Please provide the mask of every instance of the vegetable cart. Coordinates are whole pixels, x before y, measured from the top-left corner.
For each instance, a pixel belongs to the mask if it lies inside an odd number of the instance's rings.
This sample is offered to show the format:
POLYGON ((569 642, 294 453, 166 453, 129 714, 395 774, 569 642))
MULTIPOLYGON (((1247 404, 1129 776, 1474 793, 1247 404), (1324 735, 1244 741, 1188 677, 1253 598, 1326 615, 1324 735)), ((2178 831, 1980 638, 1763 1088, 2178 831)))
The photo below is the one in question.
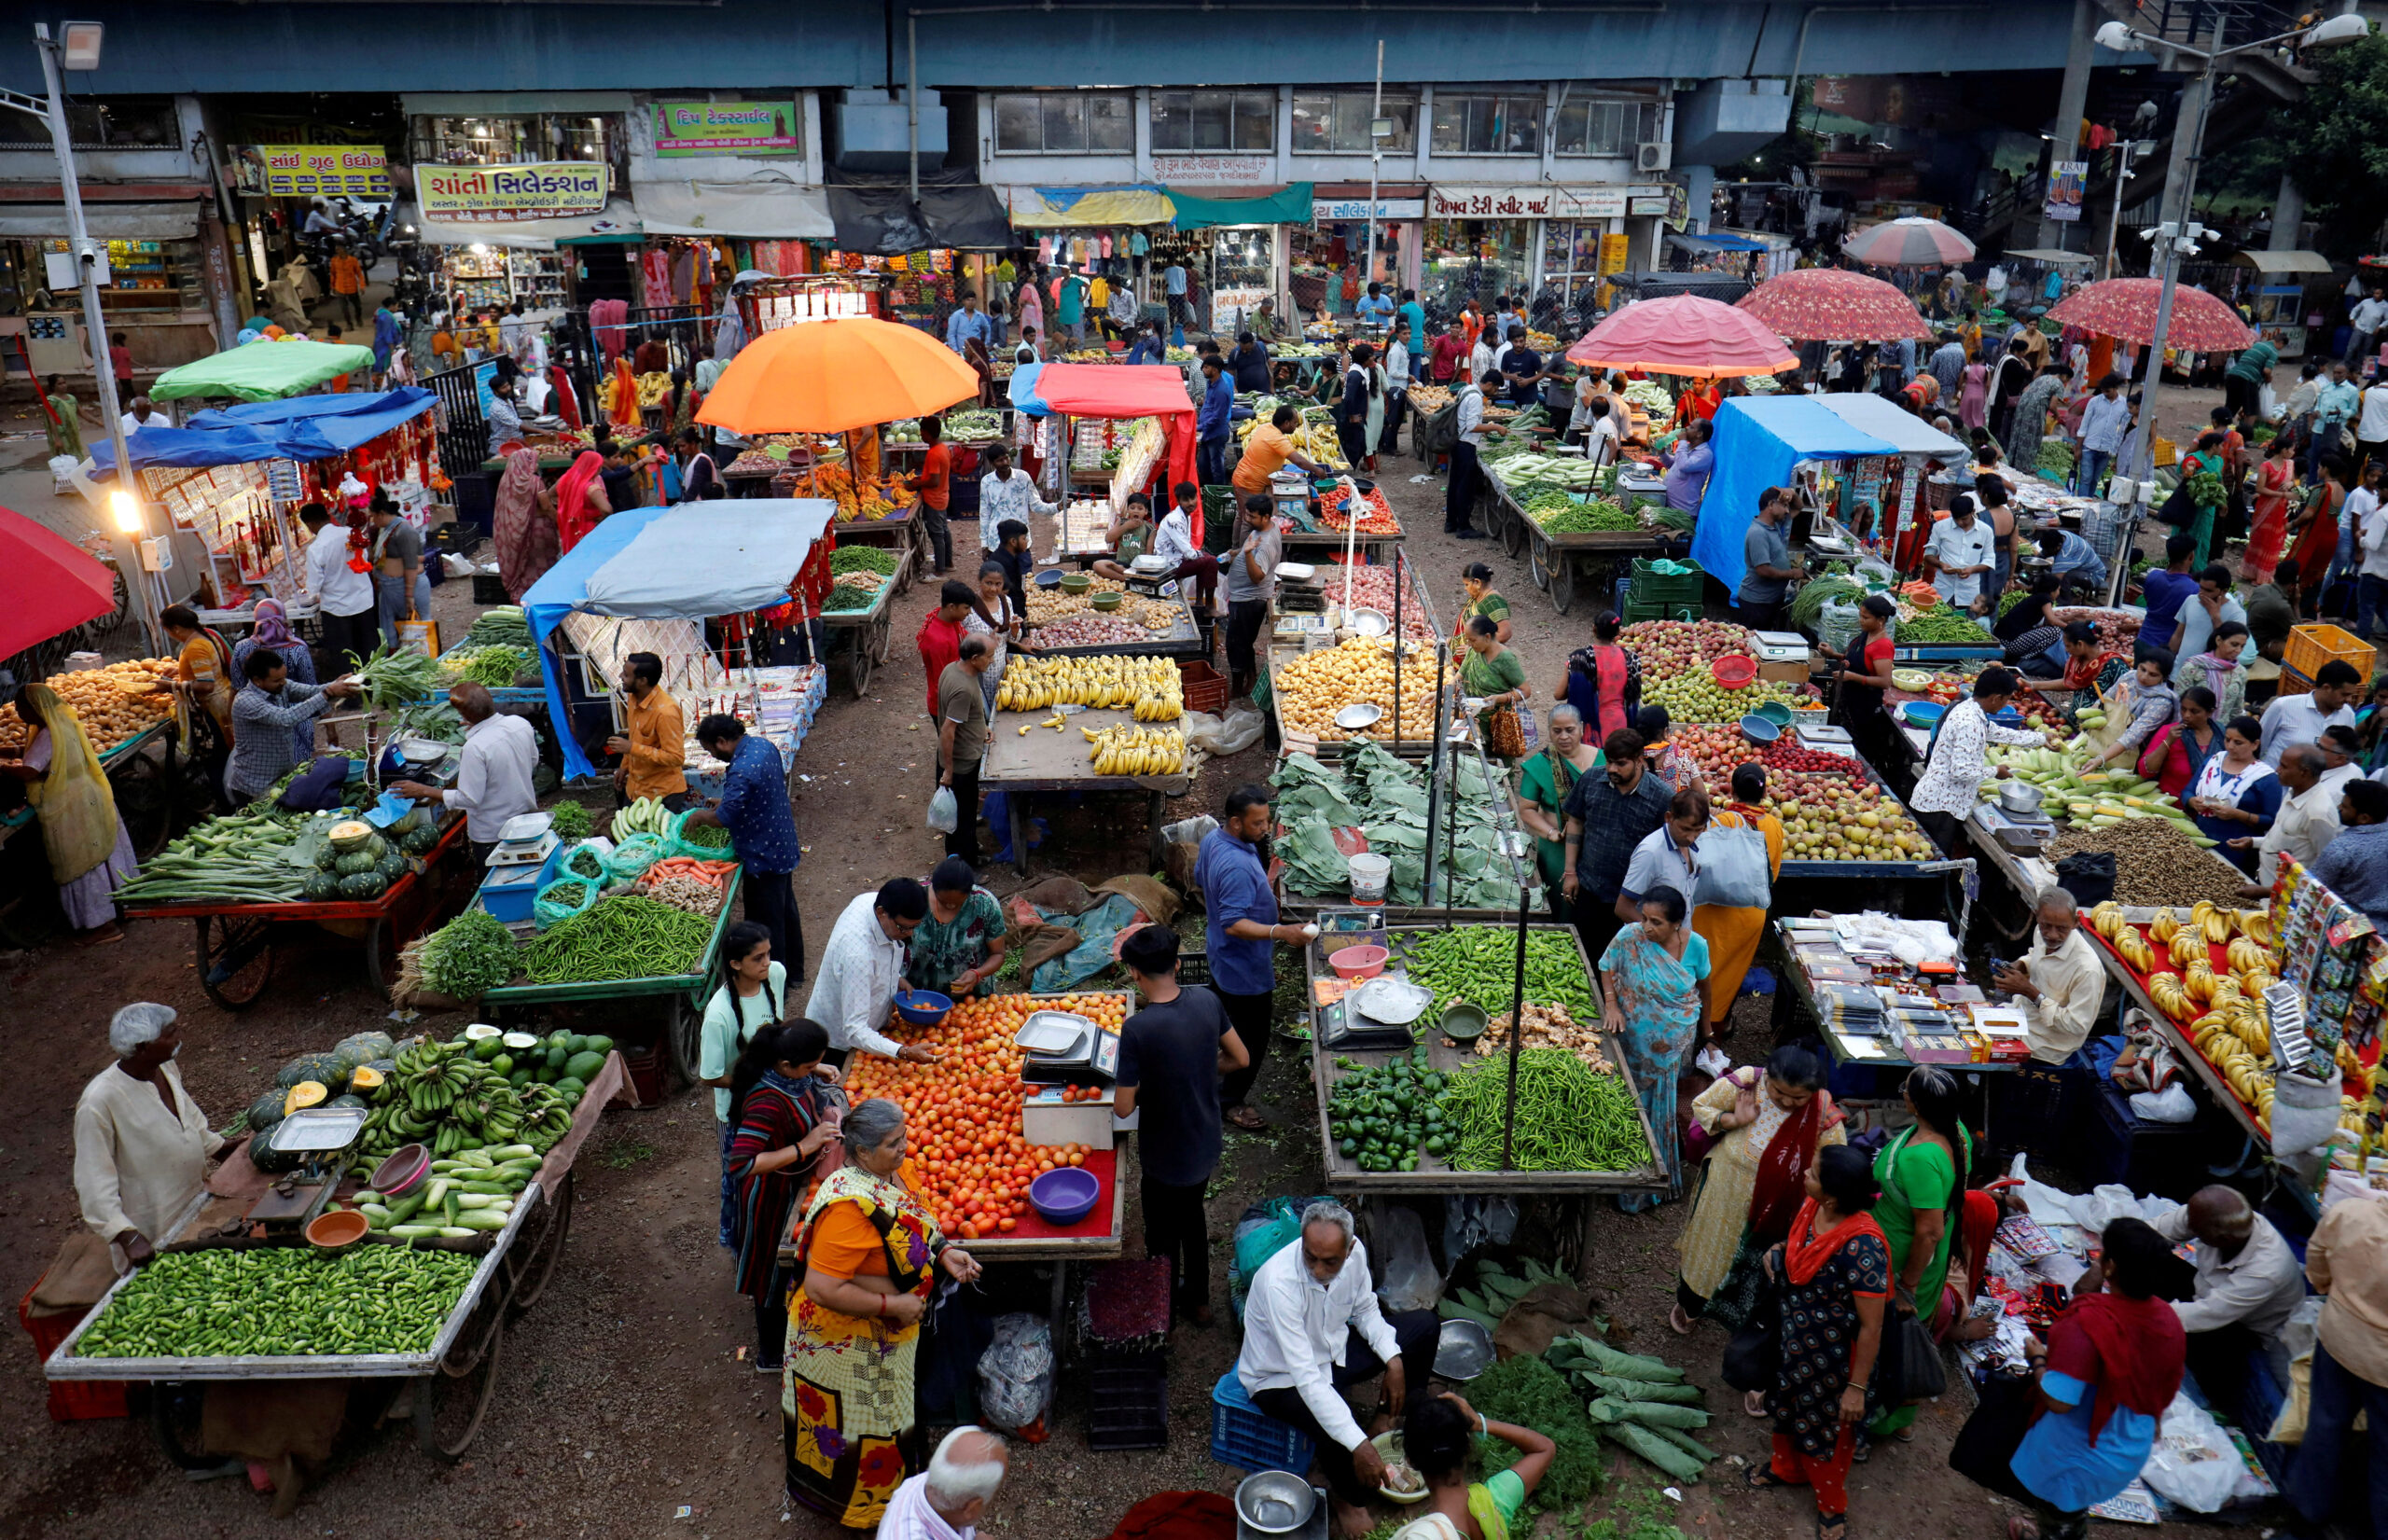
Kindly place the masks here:
POLYGON ((611 1003, 650 1002, 661 1005, 664 1016, 662 1037, 676 1071, 687 1083, 696 1084, 701 1053, 701 1028, 706 995, 715 981, 715 961, 726 931, 737 908, 743 867, 736 867, 728 875, 724 901, 696 969, 687 974, 578 982, 519 983, 490 990, 481 996, 481 1007, 493 1024, 502 1025, 546 1006, 583 1007, 611 1003))
MULTIPOLYGON (((1409 1056, 1409 1050, 1337 1047, 1327 1042, 1344 984, 1327 964, 1328 952, 1372 938, 1358 933, 1326 932, 1304 950, 1314 1098, 1327 1183, 1334 1189, 1389 1193, 1519 1193, 1546 1196, 1664 1191, 1670 1183, 1654 1152, 1649 1165, 1624 1171, 1457 1170, 1442 1157, 1420 1154, 1415 1171, 1371 1172, 1342 1151, 1333 1132, 1329 1107, 1339 1082, 1409 1056), (1322 1005, 1323 994, 1335 994, 1338 1000, 1322 1005)), ((1430 1068, 1446 1075, 1470 1065, 1501 1066, 1506 1056, 1505 1038, 1489 1057, 1454 1046, 1445 1037, 1431 1008, 1409 1028, 1414 1040, 1426 1046, 1430 1068)), ((1513 914, 1499 926, 1501 958, 1488 966, 1489 988, 1499 999, 1482 1006, 1492 1018, 1506 1014, 1510 997, 1513 947, 1522 941, 1513 914)), ((1381 933, 1394 954, 1389 970, 1409 962, 1419 942, 1446 931, 1439 925, 1393 926, 1381 933)), ((1567 937, 1589 987, 1594 1014, 1599 1009, 1600 983, 1572 925, 1530 924, 1526 933, 1567 937)), ((1631 1093, 1632 1078, 1617 1039, 1603 1032, 1598 1047, 1617 1075, 1631 1093)), ((1633 1117, 1646 1149, 1656 1152, 1652 1131, 1636 1096, 1633 1117)), ((1533 1110, 1520 1106, 1510 1115, 1521 1122, 1533 1120, 1533 1110)))
MULTIPOLYGON (((1116 726, 1137 727, 1130 711, 1089 707, 1067 717, 1067 725, 1058 732, 1034 726, 1045 718, 1038 713, 999 713, 990 735, 990 747, 979 776, 982 790, 1006 792, 1009 811, 1011 848, 1023 876, 1029 867, 1030 794, 1049 792, 1142 795, 1146 800, 1148 839, 1145 857, 1152 869, 1159 869, 1162 859, 1160 833, 1168 799, 1185 795, 1192 786, 1193 775, 1186 771, 1144 776, 1097 775, 1082 730, 1099 731, 1116 726), (1024 721, 1032 725, 1024 738, 1018 730, 1024 721)), ((1183 724, 1141 724, 1164 728, 1183 724)))
POLYGON ((908 590, 917 576, 924 575, 930 562, 929 538, 917 517, 917 506, 907 506, 878 520, 840 520, 830 526, 838 544, 876 546, 893 549, 898 554, 895 590, 898 595, 908 590))
MULTIPOLYGON (((576 1108, 570 1131, 549 1149, 502 1231, 498 1229, 430 1345, 422 1352, 151 1357, 82 1357, 77 1345, 140 1270, 122 1276, 43 1365, 50 1380, 151 1381, 153 1430, 167 1456, 185 1469, 210 1467, 218 1461, 198 1452, 199 1392, 205 1383, 347 1378, 396 1381, 423 1452, 453 1463, 471 1446, 494 1395, 507 1322, 535 1304, 553 1279, 570 1228, 574 1200, 573 1160, 627 1077, 619 1053, 611 1053, 576 1108)), ((224 1218, 236 1218, 274 1182, 247 1162, 244 1152, 225 1164, 180 1218, 160 1255, 226 1244, 224 1218)), ((341 1186, 354 1190, 364 1173, 352 1171, 341 1186)), ((370 1239, 364 1246, 403 1243, 370 1239)))
POLYGON ((465 817, 457 813, 448 818, 437 844, 423 857, 421 870, 409 869, 374 898, 323 901, 158 903, 125 906, 124 912, 131 919, 186 919, 195 923, 195 959, 202 990, 214 1003, 231 1012, 247 1008, 262 993, 271 977, 280 926, 314 925, 359 944, 368 978, 374 989, 385 992, 397 972, 397 956, 406 945, 461 907, 477 886, 480 876, 470 867, 465 817))
POLYGON ((1040 647, 1038 657, 1159 656, 1205 657, 1205 642, 1192 610, 1189 581, 1173 599, 1155 599, 1151 603, 1173 604, 1177 616, 1168 630, 1153 631, 1132 642, 1040 647))
POLYGON ((1663 547, 1660 537, 1651 531, 1629 530, 1550 534, 1535 521, 1503 484, 1495 479, 1488 513, 1491 536, 1499 540, 1513 559, 1526 554, 1534 586, 1548 594, 1558 614, 1568 614, 1578 594, 1578 584, 1597 592, 1600 574, 1620 558, 1658 551, 1663 547))
POLYGON ((882 583, 870 605, 859 610, 818 611, 815 617, 827 634, 823 661, 842 653, 849 682, 856 698, 863 697, 875 665, 888 659, 892 646, 892 597, 907 587, 909 563, 899 561, 897 574, 892 580, 882 583))

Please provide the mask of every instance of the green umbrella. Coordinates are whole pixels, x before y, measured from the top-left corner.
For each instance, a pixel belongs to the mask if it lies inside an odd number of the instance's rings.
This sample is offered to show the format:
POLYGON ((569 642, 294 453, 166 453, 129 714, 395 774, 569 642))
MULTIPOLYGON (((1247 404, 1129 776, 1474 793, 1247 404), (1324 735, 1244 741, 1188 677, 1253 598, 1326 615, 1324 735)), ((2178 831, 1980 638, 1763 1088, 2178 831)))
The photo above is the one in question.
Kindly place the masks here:
POLYGON ((300 340, 257 341, 182 366, 160 376, 147 393, 153 400, 228 396, 245 401, 271 400, 301 394, 334 379, 372 365, 372 351, 363 346, 300 340))

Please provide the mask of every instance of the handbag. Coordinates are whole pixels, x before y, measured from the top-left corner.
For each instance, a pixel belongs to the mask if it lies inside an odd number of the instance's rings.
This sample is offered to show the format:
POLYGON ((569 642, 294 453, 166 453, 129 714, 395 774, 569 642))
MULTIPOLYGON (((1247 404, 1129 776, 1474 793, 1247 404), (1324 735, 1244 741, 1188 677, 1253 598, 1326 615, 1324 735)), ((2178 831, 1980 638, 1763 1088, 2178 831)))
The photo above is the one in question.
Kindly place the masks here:
POLYGON ((1700 867, 1695 881, 1694 906, 1713 905, 1725 908, 1765 909, 1770 905, 1770 864, 1764 832, 1745 825, 1740 827, 1713 826, 1699 840, 1700 867))
POLYGON ((1722 1380, 1733 1389, 1745 1392, 1771 1390, 1778 1384, 1781 1374, 1780 1320, 1780 1284, 1761 1269, 1761 1283, 1748 1318, 1732 1334, 1723 1353, 1719 1373, 1722 1380))
POLYGON ((1486 751, 1494 756, 1512 760, 1522 757, 1526 752, 1523 729, 1515 706, 1505 702, 1492 710, 1486 723, 1486 751))
POLYGON ((1947 1390, 1946 1368, 1930 1329, 1916 1313, 1895 1309, 1882 1327, 1881 1346, 1870 1382, 1878 1399, 1887 1408, 1935 1398, 1947 1390))
POLYGON ((2176 528, 2186 529, 2196 522, 2199 511, 2198 506, 2188 494, 2187 478, 2184 477, 2182 480, 2157 509, 2157 517, 2159 521, 2176 528))

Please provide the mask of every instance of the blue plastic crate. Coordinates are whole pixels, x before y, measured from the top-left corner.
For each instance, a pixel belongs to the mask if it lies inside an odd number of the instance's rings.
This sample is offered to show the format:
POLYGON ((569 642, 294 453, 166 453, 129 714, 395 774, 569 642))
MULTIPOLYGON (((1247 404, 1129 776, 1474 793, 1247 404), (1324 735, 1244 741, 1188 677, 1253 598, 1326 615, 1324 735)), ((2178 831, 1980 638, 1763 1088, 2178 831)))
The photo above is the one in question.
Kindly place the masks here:
POLYGON ((1232 1368, 1215 1385, 1211 1453, 1215 1461, 1244 1471, 1283 1470, 1299 1475, 1308 1472, 1314 1453, 1312 1440, 1297 1429, 1270 1418, 1254 1406, 1232 1368))

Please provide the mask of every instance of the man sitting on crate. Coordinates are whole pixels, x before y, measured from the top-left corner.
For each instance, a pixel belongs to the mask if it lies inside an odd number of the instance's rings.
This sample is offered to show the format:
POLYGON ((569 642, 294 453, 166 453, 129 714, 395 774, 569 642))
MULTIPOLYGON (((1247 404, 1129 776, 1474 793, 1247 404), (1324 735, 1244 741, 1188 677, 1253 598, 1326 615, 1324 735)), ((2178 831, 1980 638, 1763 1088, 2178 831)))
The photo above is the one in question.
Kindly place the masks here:
POLYGON ((1236 1373, 1258 1410, 1312 1438, 1330 1490, 1338 1535, 1354 1540, 1372 1527, 1368 1505, 1385 1478, 1386 1464, 1342 1399, 1341 1387, 1384 1374, 1380 1429, 1401 1416, 1411 1382, 1426 1394, 1441 1323, 1431 1310, 1382 1314, 1372 1288, 1366 1248, 1354 1233, 1354 1216, 1341 1204, 1321 1200, 1305 1209, 1298 1242, 1278 1250, 1253 1276, 1244 1321, 1244 1340, 1236 1373))

